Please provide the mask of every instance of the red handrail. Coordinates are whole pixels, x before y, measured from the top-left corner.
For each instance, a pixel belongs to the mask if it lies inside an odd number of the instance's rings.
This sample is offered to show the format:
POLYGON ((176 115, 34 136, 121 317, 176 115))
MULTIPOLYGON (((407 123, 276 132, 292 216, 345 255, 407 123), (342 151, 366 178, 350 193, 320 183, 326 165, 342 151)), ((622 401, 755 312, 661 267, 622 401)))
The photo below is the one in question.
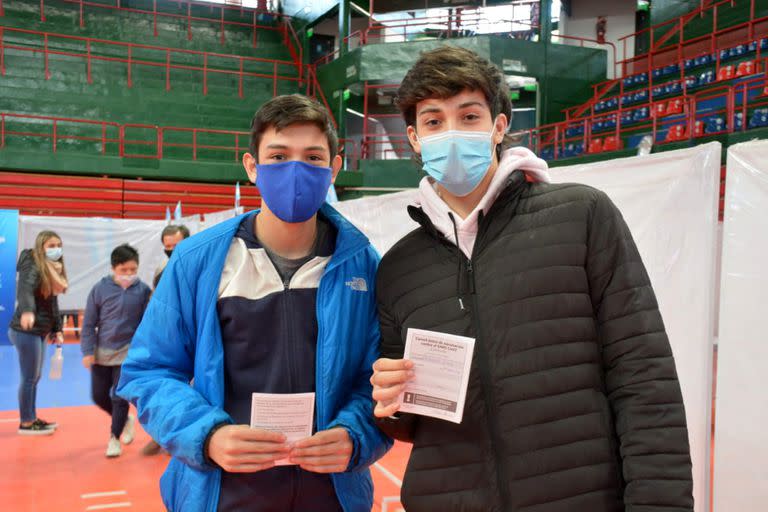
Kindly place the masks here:
MULTIPOLYGON (((623 113, 643 108, 649 108, 649 117, 644 121, 623 127, 622 117, 618 111, 586 117, 575 121, 565 121, 554 123, 523 131, 532 142, 530 148, 540 153, 542 146, 553 147, 555 161, 559 158, 561 150, 568 142, 583 141, 585 153, 593 137, 591 127, 594 122, 611 118, 616 119, 616 128, 611 132, 600 134, 599 138, 609 134, 619 136, 634 132, 645 132, 651 127, 655 144, 663 144, 668 141, 656 141, 656 135, 659 127, 664 128, 684 123, 689 138, 696 137, 692 131, 698 118, 708 118, 724 112, 726 129, 720 132, 703 134, 707 136, 735 132, 734 116, 737 111, 736 98, 741 95, 741 104, 738 108, 742 114, 742 122, 741 131, 746 131, 748 121, 746 117, 748 103, 748 91, 760 89, 759 99, 751 103, 752 108, 768 105, 768 76, 758 76, 733 85, 724 85, 689 96, 679 96, 663 100, 664 103, 678 98, 683 100, 685 108, 683 114, 673 116, 669 118, 660 118, 653 113, 655 103, 651 102, 624 109, 623 113), (697 112, 697 105, 700 101, 725 96, 726 107, 714 111, 697 112), (570 137, 561 135, 569 128, 579 127, 583 125, 583 135, 570 137), (552 136, 543 142, 547 135, 552 136), (680 115, 685 119, 679 119, 680 115)), ((768 59, 764 62, 768 65, 768 59)))
POLYGON ((120 142, 119 140, 106 137, 106 126, 120 128, 119 124, 114 122, 51 116, 45 116, 29 114, 22 114, 6 112, 0 112, 0 148, 5 148, 7 135, 36 136, 48 138, 52 138, 52 150, 56 154, 59 140, 77 140, 100 141, 102 144, 101 153, 106 154, 106 143, 120 142), (43 134, 31 132, 23 132, 9 131, 6 126, 8 118, 12 119, 43 120, 52 122, 52 134, 43 134), (69 135, 60 135, 58 132, 58 123, 68 123, 83 124, 101 126, 101 137, 93 137, 69 135))
POLYGON ((239 161, 242 152, 248 149, 248 143, 241 140, 241 137, 248 140, 251 132, 245 131, 227 130, 187 127, 165 126, 131 123, 122 124, 110 121, 4 112, 0 112, 0 148, 5 148, 8 135, 45 138, 52 138, 52 152, 57 152, 59 140, 102 141, 101 154, 106 154, 106 145, 111 142, 118 145, 118 155, 123 158, 164 159, 164 148, 187 148, 191 150, 193 160, 197 160, 199 151, 204 150, 234 151, 234 161, 239 161), (9 119, 47 121, 52 123, 52 132, 36 132, 9 130, 7 125, 9 119), (68 123, 98 126, 102 128, 100 137, 61 134, 58 127, 62 123, 68 123), (200 142, 200 135, 232 136, 233 145, 225 145, 200 142), (151 140, 130 138, 127 131, 132 129, 150 130, 155 132, 151 140), (166 134, 181 133, 192 134, 192 143, 169 142, 166 134), (139 154, 127 152, 126 145, 134 145, 154 147, 155 151, 148 154, 139 154), (107 127, 118 129, 117 138, 107 136, 107 127))
MULTIPOLYGON (((613 79, 593 85, 594 92, 593 97, 582 105, 567 108, 562 110, 566 113, 567 120, 580 116, 585 110, 590 109, 594 112, 594 106, 599 100, 614 98, 621 98, 624 94, 624 86, 623 79, 613 79), (618 94, 610 96, 605 96, 615 85, 619 85, 619 90, 618 94)), ((755 42, 756 46, 755 60, 759 61, 762 57, 763 51, 761 47, 762 36, 757 38, 742 40, 737 43, 732 43, 731 47, 751 44, 755 42)), ((680 80, 668 81, 662 82, 665 84, 676 82, 680 82, 684 90, 687 90, 686 81, 685 61, 689 59, 687 57, 676 62, 670 63, 678 65, 680 74, 680 80)), ((646 91, 650 96, 654 87, 653 70, 644 71, 648 76, 648 82, 647 87, 632 89, 632 92, 636 93, 646 91)), ((715 52, 715 72, 717 76, 721 68, 720 51, 715 52)), ((768 17, 755 20, 749 23, 756 23, 764 21, 768 21, 768 17)), ((706 55, 712 52, 705 52, 706 55)))
MULTIPOLYGON (((207 74, 212 73, 238 75, 241 83, 244 76, 263 78, 271 78, 275 84, 272 88, 276 90, 276 80, 301 82, 301 65, 290 61, 200 51, 99 39, 0 26, 0 70, 4 76, 6 69, 4 58, 5 49, 37 53, 39 48, 4 43, 3 38, 10 33, 16 33, 43 36, 43 48, 46 79, 50 79, 49 55, 61 55, 86 59, 87 64, 86 69, 88 83, 91 83, 91 61, 96 60, 127 63, 127 84, 129 88, 133 86, 132 73, 132 66, 137 65, 166 68, 166 90, 170 90, 170 69, 202 71, 203 93, 207 95, 207 74), (86 43, 86 53, 72 51, 53 50, 49 47, 51 38, 56 38, 77 41, 86 43), (126 58, 102 55, 94 55, 92 44, 100 44, 126 49, 126 58), (177 54, 203 57, 203 67, 186 64, 172 64, 172 57, 177 54), (133 49, 162 52, 164 56, 163 62, 157 61, 137 59, 133 57, 133 49), (212 57, 219 59, 232 59, 239 63, 239 70, 208 66, 208 59, 212 57), (253 63, 272 64, 273 69, 271 74, 243 70, 244 62, 253 63), (278 76, 278 65, 298 69, 298 77, 278 76)), ((242 98, 242 85, 239 89, 242 98)))
MULTIPOLYGON (((108 9, 152 16, 153 20, 153 33, 156 38, 158 34, 157 27, 157 17, 163 17, 186 20, 188 39, 192 39, 191 21, 198 21, 220 24, 221 30, 220 40, 223 45, 225 41, 224 30, 225 25, 230 25, 253 28, 253 43, 256 47, 256 29, 267 30, 283 30, 279 27, 267 25, 260 25, 256 23, 256 15, 261 14, 272 16, 279 20, 290 20, 289 16, 265 10, 225 4, 215 4, 190 0, 172 0, 177 4, 177 8, 181 10, 182 4, 186 5, 186 14, 176 14, 169 12, 157 11, 157 0, 153 0, 153 10, 125 7, 121 5, 121 0, 115 0, 115 5, 79 0, 60 0, 66 3, 77 5, 79 10, 79 25, 82 29, 85 25, 84 16, 84 6, 103 9, 108 9), (203 6, 209 8, 212 13, 214 8, 221 10, 219 18, 209 17, 191 16, 191 6, 203 6), (242 15, 247 12, 252 14, 252 22, 248 23, 244 22, 225 20, 224 15, 225 11, 239 11, 242 15)), ((42 22, 46 22, 45 11, 45 0, 40 0, 40 17, 42 22)), ((4 16, 3 0, 0 0, 0 16, 4 16)))

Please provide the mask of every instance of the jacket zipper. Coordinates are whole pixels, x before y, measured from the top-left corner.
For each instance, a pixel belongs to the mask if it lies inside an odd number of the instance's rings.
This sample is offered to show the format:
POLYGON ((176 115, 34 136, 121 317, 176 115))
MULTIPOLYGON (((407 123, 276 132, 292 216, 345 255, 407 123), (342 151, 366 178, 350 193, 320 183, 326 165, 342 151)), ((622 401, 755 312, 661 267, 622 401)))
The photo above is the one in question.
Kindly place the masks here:
POLYGON ((478 352, 478 365, 480 372, 481 384, 483 389, 485 410, 488 421, 491 439, 492 456, 494 460, 498 490, 501 502, 501 510, 505 512, 510 510, 511 499, 507 488, 509 481, 506 475, 506 469, 499 451, 503 445, 497 422, 498 413, 494 398, 488 353, 481 340, 483 338, 479 318, 479 304, 475 282, 475 270, 471 259, 466 259, 466 269, 469 277, 470 291, 473 302, 473 308, 470 314, 475 331, 476 345, 478 352))

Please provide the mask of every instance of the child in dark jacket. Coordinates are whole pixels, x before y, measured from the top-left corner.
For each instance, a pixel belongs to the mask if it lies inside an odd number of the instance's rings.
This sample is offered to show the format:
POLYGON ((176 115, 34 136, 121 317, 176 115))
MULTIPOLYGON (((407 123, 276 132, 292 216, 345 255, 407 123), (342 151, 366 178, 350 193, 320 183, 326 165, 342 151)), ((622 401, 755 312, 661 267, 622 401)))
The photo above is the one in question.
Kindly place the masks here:
POLYGON ((114 249, 111 255, 112 275, 104 277, 92 289, 88 297, 81 338, 82 361, 84 366, 91 370, 93 401, 112 417, 111 434, 106 452, 106 457, 118 457, 122 451, 121 441, 126 444, 133 442, 135 417, 129 414, 129 403, 114 393, 120 376, 121 366, 126 356, 135 331, 140 323, 151 294, 150 288, 137 277, 139 256, 137 251, 127 243, 114 249))

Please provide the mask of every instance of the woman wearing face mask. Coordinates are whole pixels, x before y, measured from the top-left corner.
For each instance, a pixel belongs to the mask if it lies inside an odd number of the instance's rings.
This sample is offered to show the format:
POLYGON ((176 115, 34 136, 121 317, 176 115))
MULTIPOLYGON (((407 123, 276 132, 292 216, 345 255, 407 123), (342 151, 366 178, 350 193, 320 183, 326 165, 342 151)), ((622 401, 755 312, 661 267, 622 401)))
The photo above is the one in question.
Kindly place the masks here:
POLYGON ((17 306, 8 333, 10 339, 18 353, 21 372, 21 380, 19 391, 20 424, 18 433, 22 435, 52 435, 58 424, 40 419, 36 414, 36 391, 42 368, 44 356, 45 338, 61 343, 63 340, 57 299, 58 295, 65 292, 68 286, 62 253, 62 242, 60 237, 52 231, 42 231, 37 235, 34 248, 22 250, 17 265, 18 278, 17 295, 17 306))
POLYGON ((122 451, 121 443, 128 444, 133 442, 135 418, 129 414, 129 403, 115 394, 115 390, 120 377, 121 366, 126 356, 135 331, 140 323, 151 294, 150 288, 138 278, 139 255, 137 251, 127 243, 114 249, 111 255, 112 274, 105 277, 93 287, 88 297, 81 337, 82 364, 91 371, 92 383, 92 398, 97 405, 111 416, 111 432, 106 451, 106 457, 118 457, 122 451))

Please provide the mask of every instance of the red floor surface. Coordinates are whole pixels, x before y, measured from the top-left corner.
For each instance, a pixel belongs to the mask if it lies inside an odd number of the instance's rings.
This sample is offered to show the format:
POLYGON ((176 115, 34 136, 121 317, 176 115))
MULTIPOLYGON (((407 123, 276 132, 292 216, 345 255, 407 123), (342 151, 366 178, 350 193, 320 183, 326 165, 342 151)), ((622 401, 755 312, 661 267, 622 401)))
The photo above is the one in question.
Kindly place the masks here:
MULTIPOLYGON (((139 427, 133 444, 123 447, 123 454, 114 460, 104 457, 109 434, 109 417, 94 406, 58 408, 38 410, 42 418, 60 423, 55 435, 35 437, 17 435, 18 413, 14 411, 0 411, 0 510, 12 512, 68 512, 94 510, 131 510, 143 512, 160 512, 164 510, 159 495, 159 479, 169 459, 163 455, 144 457, 139 452, 149 438, 139 427)), ((399 487, 411 446, 399 443, 372 469, 376 494, 372 511, 378 512, 398 512, 402 510, 399 500, 399 487)))

